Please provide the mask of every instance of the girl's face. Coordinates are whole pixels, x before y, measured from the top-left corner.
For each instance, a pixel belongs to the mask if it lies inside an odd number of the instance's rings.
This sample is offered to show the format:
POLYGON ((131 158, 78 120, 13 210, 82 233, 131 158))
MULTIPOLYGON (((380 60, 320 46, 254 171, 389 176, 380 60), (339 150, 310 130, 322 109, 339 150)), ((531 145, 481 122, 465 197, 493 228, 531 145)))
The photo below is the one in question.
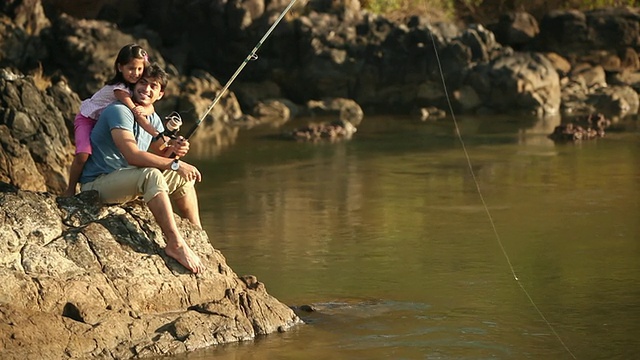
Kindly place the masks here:
POLYGON ((118 70, 122 73, 124 80, 130 84, 135 84, 141 77, 144 71, 144 63, 145 65, 144 59, 134 58, 126 64, 122 65, 123 64, 118 64, 118 70))

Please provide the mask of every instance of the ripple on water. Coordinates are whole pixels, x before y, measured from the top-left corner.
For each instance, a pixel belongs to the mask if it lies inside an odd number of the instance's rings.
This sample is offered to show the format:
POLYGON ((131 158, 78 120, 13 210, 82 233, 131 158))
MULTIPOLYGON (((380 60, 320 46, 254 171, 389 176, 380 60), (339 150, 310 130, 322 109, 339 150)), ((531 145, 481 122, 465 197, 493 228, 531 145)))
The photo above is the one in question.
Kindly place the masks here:
POLYGON ((460 318, 466 317, 453 314, 444 314, 433 312, 431 305, 426 303, 385 300, 365 300, 351 299, 347 300, 310 304, 313 312, 298 312, 302 319, 313 328, 314 337, 330 332, 335 338, 333 346, 343 353, 371 354, 372 358, 389 357, 398 359, 405 358, 425 358, 430 359, 451 358, 451 354, 457 354, 455 358, 468 358, 478 359, 510 356, 510 348, 490 334, 498 324, 492 321, 479 321, 468 316, 471 325, 460 327, 460 318))

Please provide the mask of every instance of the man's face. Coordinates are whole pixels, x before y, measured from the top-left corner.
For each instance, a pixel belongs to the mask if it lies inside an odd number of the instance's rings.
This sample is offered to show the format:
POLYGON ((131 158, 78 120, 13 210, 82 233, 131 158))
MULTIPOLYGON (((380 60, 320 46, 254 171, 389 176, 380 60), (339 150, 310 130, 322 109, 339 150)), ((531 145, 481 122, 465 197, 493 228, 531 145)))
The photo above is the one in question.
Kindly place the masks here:
POLYGON ((154 103, 158 100, 163 96, 163 92, 161 90, 161 84, 159 80, 155 78, 151 77, 142 77, 136 84, 134 88, 134 94, 133 94, 135 102, 141 105, 149 105, 154 103))

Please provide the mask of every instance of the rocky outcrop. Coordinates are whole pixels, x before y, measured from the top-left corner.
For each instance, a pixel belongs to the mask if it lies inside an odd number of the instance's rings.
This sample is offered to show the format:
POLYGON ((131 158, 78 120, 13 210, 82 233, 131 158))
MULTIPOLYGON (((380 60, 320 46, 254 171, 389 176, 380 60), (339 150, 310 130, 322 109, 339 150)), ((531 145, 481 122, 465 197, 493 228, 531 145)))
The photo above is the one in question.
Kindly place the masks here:
MULTIPOLYGON (((548 91, 550 85, 516 88, 521 94, 487 103, 470 84, 475 76, 500 56, 503 67, 514 66, 502 76, 512 76, 510 82, 520 82, 519 76, 532 77, 523 73, 522 52, 538 57, 559 57, 569 63, 569 69, 601 66, 606 73, 606 86, 622 81, 633 87, 621 73, 626 72, 636 73, 640 70, 638 30, 640 26, 640 8, 610 8, 583 12, 575 10, 553 11, 539 19, 523 12, 504 14, 496 24, 472 24, 465 28, 416 16, 402 21, 395 21, 361 10, 358 1, 299 1, 292 11, 294 21, 283 21, 260 50, 259 61, 250 63, 237 83, 270 84, 269 95, 256 96, 255 92, 241 91, 238 96, 245 113, 263 110, 259 102, 285 98, 301 105, 312 99, 345 98, 354 100, 366 111, 409 113, 427 107, 448 108, 440 76, 444 75, 449 93, 471 98, 457 99, 457 111, 468 113, 505 112, 527 113, 554 112, 563 98, 548 91)), ((127 2, 127 6, 115 6, 109 1, 96 1, 88 6, 53 0, 20 0, 1 8, 7 17, 0 41, 20 51, 6 51, 2 63, 11 63, 25 74, 40 63, 47 73, 62 72, 82 99, 98 88, 111 71, 110 63, 114 53, 122 44, 134 40, 149 48, 153 58, 167 65, 179 79, 189 78, 194 70, 203 71, 219 78, 228 79, 286 5, 288 1, 204 1, 185 5, 180 1, 162 0, 149 7, 141 0, 127 2)), ((531 64, 543 83, 554 81, 536 59, 531 64)), ((177 110, 182 86, 176 86, 171 110, 177 110)), ((562 89, 570 82, 564 72, 558 72, 562 89)), ((559 108, 570 112, 580 111, 573 103, 559 108)), ((580 89, 586 95, 591 89, 580 89)))
POLYGON ((607 66, 612 70, 619 70, 624 67, 637 66, 637 58, 633 63, 627 63, 620 56, 625 54, 625 49, 633 49, 637 51, 640 44, 637 35, 640 30, 640 17, 639 8, 617 7, 615 8, 606 8, 583 12, 576 10, 557 10, 549 12, 540 20, 540 32, 530 45, 541 51, 555 52, 563 56, 575 59, 589 57, 595 60, 599 55, 618 59, 617 66, 607 66))
POLYGON ((38 88, 34 77, 26 77, 6 69, 0 69, 0 180, 18 186, 23 189, 60 193, 66 188, 67 170, 73 149, 65 119, 60 109, 62 104, 67 103, 73 106, 79 106, 79 100, 70 93, 63 83, 58 83, 50 89, 56 95, 56 99, 38 88))
POLYGON ((474 97, 478 97, 480 101, 477 108, 500 113, 507 113, 514 110, 521 113, 527 113, 538 116, 558 114, 560 106, 560 98, 561 90, 559 76, 552 64, 545 56, 537 53, 524 53, 520 52, 501 56, 483 65, 478 65, 471 70, 467 80, 468 85, 475 91, 474 97))
MULTIPOLYGON (((356 1, 322 1, 299 2, 292 12, 292 21, 283 20, 260 50, 258 61, 251 61, 232 87, 236 92, 227 92, 199 124, 196 136, 219 148, 233 144, 241 129, 267 123, 277 128, 298 114, 328 113, 357 127, 365 111, 388 112, 441 114, 449 111, 449 99, 457 113, 474 114, 508 113, 571 117, 600 112, 613 120, 638 113, 640 81, 640 41, 637 36, 640 25, 639 8, 604 9, 584 12, 572 10, 550 12, 539 21, 525 13, 504 14, 497 24, 472 24, 465 28, 416 16, 400 22, 362 11, 356 1)), ((130 1, 127 6, 114 7, 110 1, 97 1, 86 7, 53 0, 18 0, 0 6, 0 40, 0 131, 3 136, 0 151, 0 179, 25 189, 58 193, 63 189, 72 152, 72 122, 80 100, 89 96, 111 76, 113 57, 123 43, 138 42, 150 51, 150 55, 173 75, 165 95, 155 108, 162 115, 179 110, 184 121, 183 133, 194 127, 223 87, 216 77, 228 78, 288 2, 232 1, 225 7, 216 2, 199 2, 187 6, 176 0, 161 0, 148 10, 142 1, 130 1)))
POLYGON ((0 359, 23 359, 33 357, 41 359, 75 359, 86 358, 125 359, 177 354, 219 344, 253 339, 257 336, 287 329, 301 322, 291 309, 270 296, 262 283, 252 276, 239 277, 230 269, 221 253, 212 247, 205 233, 184 220, 177 218, 181 230, 187 235, 189 243, 205 262, 207 271, 194 276, 162 251, 165 244, 161 232, 144 204, 135 202, 120 206, 100 206, 95 192, 82 193, 72 198, 57 198, 47 193, 22 191, 3 183, 0 187, 0 272, 0 359))

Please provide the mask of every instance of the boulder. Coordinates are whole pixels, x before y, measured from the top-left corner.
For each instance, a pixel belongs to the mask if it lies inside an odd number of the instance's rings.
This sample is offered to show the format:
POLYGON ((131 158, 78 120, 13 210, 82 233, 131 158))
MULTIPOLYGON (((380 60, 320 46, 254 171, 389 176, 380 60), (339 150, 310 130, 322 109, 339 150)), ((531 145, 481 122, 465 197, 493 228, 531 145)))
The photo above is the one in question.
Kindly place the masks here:
POLYGON ((45 43, 40 36, 42 29, 49 25, 47 19, 43 16, 39 2, 33 1, 30 3, 19 3, 3 5, 12 9, 2 9, 6 12, 0 12, 0 68, 6 68, 13 72, 25 73, 25 70, 38 68, 41 61, 49 56, 45 43))
POLYGON ((587 103, 593 106, 597 111, 605 114, 611 117, 623 117, 628 115, 637 114, 640 104, 639 94, 632 88, 626 85, 622 85, 620 86, 612 86, 600 88, 589 94, 587 98, 587 103))
POLYGON ((573 81, 578 82, 588 89, 593 89, 607 86, 605 71, 603 67, 598 65, 594 66, 586 63, 581 63, 573 66, 572 70, 569 74, 569 78, 573 81))
POLYGON ((523 11, 519 11, 501 15, 497 23, 493 25, 488 26, 495 34, 497 41, 504 45, 513 47, 515 49, 520 49, 531 43, 533 39, 537 36, 540 31, 537 20, 529 13, 523 11))
POLYGON ((604 66, 608 71, 630 69, 636 70, 638 65, 638 58, 633 56, 640 45, 640 39, 637 35, 640 31, 640 8, 635 7, 611 7, 582 12, 577 10, 561 10, 551 11, 543 17, 540 23, 540 32, 535 41, 535 50, 540 51, 553 51, 577 63, 586 61, 593 65, 598 64, 604 66))
POLYGON ((623 71, 618 73, 612 74, 608 79, 609 84, 614 85, 628 85, 632 87, 636 92, 640 93, 640 71, 623 71))
POLYGON ((480 65, 475 67, 467 80, 469 84, 481 98, 484 105, 500 113, 523 113, 537 115, 552 115, 559 112, 561 91, 559 75, 553 65, 542 53, 515 53, 511 55, 504 55, 486 64, 480 65))
POLYGON ((259 102, 269 99, 280 98, 282 97, 281 91, 277 83, 270 81, 265 81, 261 82, 234 82, 231 87, 234 93, 237 97, 240 104, 244 109, 251 109, 258 105, 259 102))
POLYGON ((71 198, 58 198, 48 193, 19 190, 7 184, 0 184, 0 219, 0 318, 0 359, 23 359, 35 356, 40 359, 80 359, 87 358, 122 359, 174 355, 219 344, 253 339, 257 336, 285 330, 302 322, 291 309, 268 294, 264 285, 252 276, 238 277, 229 266, 221 253, 213 248, 205 232, 176 216, 179 228, 186 236, 191 247, 201 257, 207 268, 203 273, 194 275, 163 253, 164 239, 147 206, 138 201, 119 206, 101 206, 96 192, 83 192, 71 198))
POLYGON ((572 64, 565 58, 554 52, 549 52, 544 55, 549 59, 561 78, 566 77, 570 73, 572 68, 572 64))
POLYGON ((42 37, 49 52, 49 56, 41 61, 51 72, 62 73, 68 80, 69 86, 83 99, 90 97, 98 90, 104 86, 106 82, 114 76, 114 62, 119 50, 125 45, 131 43, 137 43, 147 50, 151 61, 157 62, 164 68, 166 63, 160 53, 152 48, 148 40, 124 32, 112 23, 100 20, 77 19, 62 13, 53 19, 51 29, 42 37))
POLYGON ((260 122, 261 123, 267 123, 274 127, 278 127, 289 121, 295 114, 297 112, 295 104, 290 102, 285 99, 271 99, 269 100, 261 101, 255 106, 253 112, 260 122))
POLYGON ((335 120, 328 122, 312 123, 306 126, 298 128, 283 134, 283 138, 299 141, 307 141, 312 142, 326 140, 331 142, 346 139, 350 139, 357 130, 355 126, 348 121, 344 120, 335 120))
POLYGON ((238 130, 228 127, 231 123, 243 118, 243 113, 234 93, 227 91, 221 96, 216 106, 212 107, 213 102, 222 90, 223 86, 208 72, 201 70, 192 71, 191 76, 187 77, 180 82, 180 90, 177 101, 178 109, 185 123, 183 134, 187 133, 199 121, 197 136, 201 139, 212 139, 216 141, 231 137, 235 139, 238 130))
POLYGON ((476 91, 472 86, 466 85, 453 92, 452 98, 455 102, 460 110, 464 112, 468 112, 470 110, 479 108, 482 104, 482 100, 479 95, 476 91))
POLYGON ((564 78, 565 81, 562 86, 561 105, 561 114, 564 116, 570 116, 587 115, 596 111, 595 107, 587 102, 589 90, 586 86, 584 82, 572 81, 567 78, 564 78))
POLYGON ((364 113, 360 106, 352 99, 336 98, 329 98, 321 100, 311 100, 307 103, 307 107, 311 114, 321 116, 336 116, 343 121, 347 121, 354 126, 359 126, 364 116, 364 113))
POLYGON ((33 76, 24 76, 6 69, 1 69, 0 74, 0 181, 5 181, 26 190, 60 193, 65 189, 68 172, 67 167, 71 160, 73 148, 65 119, 54 99, 36 86, 36 82, 33 76))

